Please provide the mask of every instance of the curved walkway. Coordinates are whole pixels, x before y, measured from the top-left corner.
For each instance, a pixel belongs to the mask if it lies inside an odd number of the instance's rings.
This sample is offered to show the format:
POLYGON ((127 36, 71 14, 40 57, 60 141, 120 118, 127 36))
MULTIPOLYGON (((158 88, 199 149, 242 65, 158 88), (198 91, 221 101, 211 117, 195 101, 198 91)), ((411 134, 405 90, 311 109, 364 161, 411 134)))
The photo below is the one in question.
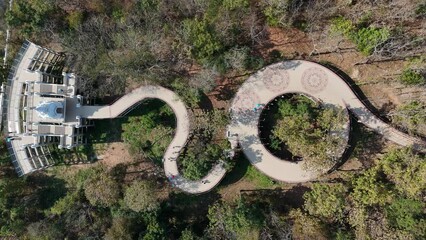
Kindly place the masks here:
POLYGON ((172 109, 176 117, 176 125, 175 136, 165 152, 163 159, 165 173, 172 185, 186 192, 196 194, 208 191, 214 187, 219 183, 226 173, 222 162, 214 166, 207 176, 198 181, 191 181, 186 179, 178 172, 177 159, 181 151, 186 144, 189 134, 189 122, 188 113, 185 105, 174 92, 162 87, 156 86, 143 86, 122 97, 111 105, 107 106, 82 106, 77 114, 83 117, 91 119, 101 119, 118 117, 122 113, 144 99, 151 98, 157 98, 167 103, 172 109))
POLYGON ((277 180, 287 182, 304 182, 316 178, 321 173, 304 170, 300 164, 280 159, 271 154, 262 144, 259 138, 258 126, 260 111, 253 111, 258 104, 265 105, 277 97, 287 93, 302 93, 313 97, 325 104, 337 105, 347 109, 354 113, 360 122, 382 135, 387 139, 404 146, 412 146, 416 151, 426 152, 426 146, 422 140, 412 137, 393 128, 378 118, 370 112, 343 79, 330 70, 318 64, 312 62, 297 60, 287 61, 268 66, 250 77, 239 89, 232 103, 231 112, 231 123, 228 127, 229 140, 234 149, 239 142, 245 155, 254 166, 267 175, 277 180))
MULTIPOLYGON (((316 63, 305 61, 287 61, 268 66, 252 76, 241 86, 232 103, 231 112, 231 122, 228 128, 228 138, 234 150, 240 144, 244 153, 252 164, 268 176, 280 181, 289 182, 304 182, 316 178, 320 173, 303 169, 301 164, 280 159, 271 154, 262 144, 259 138, 258 124, 261 111, 254 111, 254 108, 260 104, 267 104, 278 96, 288 93, 299 93, 311 96, 325 104, 336 105, 351 111, 356 115, 359 121, 382 135, 387 139, 404 146, 411 146, 418 151, 426 152, 425 142, 394 129, 371 113, 357 97, 347 83, 332 71, 316 63)), ((217 185, 227 172, 222 162, 213 167, 209 174, 199 181, 191 181, 184 178, 178 171, 177 160, 181 151, 186 144, 189 134, 189 124, 188 113, 185 105, 174 92, 160 86, 143 86, 124 96, 109 106, 81 106, 75 113, 83 118, 96 119, 115 118, 145 99, 150 98, 157 98, 162 100, 170 106, 176 115, 177 123, 175 136, 166 151, 163 158, 165 174, 173 186, 186 192, 195 194, 208 191, 217 185)), ((348 123, 342 132, 348 139, 350 127, 348 123)))

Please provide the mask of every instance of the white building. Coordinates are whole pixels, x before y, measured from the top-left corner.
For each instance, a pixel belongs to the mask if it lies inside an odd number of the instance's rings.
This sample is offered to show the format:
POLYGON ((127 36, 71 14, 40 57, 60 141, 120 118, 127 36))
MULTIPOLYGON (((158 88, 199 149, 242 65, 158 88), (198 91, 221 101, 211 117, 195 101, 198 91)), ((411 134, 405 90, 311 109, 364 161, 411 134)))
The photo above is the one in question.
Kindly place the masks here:
POLYGON ((26 40, 21 48, 11 68, 7 84, 4 90, 2 106, 2 117, 6 140, 14 166, 19 176, 23 175, 54 164, 52 156, 52 146, 70 149, 86 143, 85 133, 87 129, 91 125, 87 119, 80 117, 78 109, 83 105, 83 97, 79 95, 76 86, 76 78, 74 74, 63 72, 65 55, 36 45, 26 40))

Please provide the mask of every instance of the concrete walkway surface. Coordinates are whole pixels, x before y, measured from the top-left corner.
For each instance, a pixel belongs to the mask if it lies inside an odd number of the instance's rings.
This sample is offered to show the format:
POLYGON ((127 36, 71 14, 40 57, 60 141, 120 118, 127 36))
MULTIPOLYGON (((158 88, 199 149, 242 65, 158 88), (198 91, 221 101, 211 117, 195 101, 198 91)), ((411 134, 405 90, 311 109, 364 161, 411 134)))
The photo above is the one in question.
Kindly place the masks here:
POLYGON ((109 106, 82 106, 77 114, 90 119, 102 119, 118 117, 122 113, 143 100, 153 98, 160 99, 169 105, 173 111, 176 117, 176 126, 175 135, 172 141, 166 150, 163 159, 165 174, 173 186, 189 193, 196 194, 206 192, 210 190, 220 182, 226 173, 223 162, 221 162, 214 166, 210 172, 202 179, 198 181, 191 181, 184 178, 179 172, 177 162, 180 152, 187 142, 189 135, 189 121, 187 109, 185 105, 175 93, 165 88, 158 86, 152 86, 151 85, 141 87, 124 96, 109 106))
MULTIPOLYGON (((239 143, 245 155, 254 166, 270 177, 283 182, 305 182, 316 178, 330 169, 326 169, 322 172, 316 172, 304 169, 302 164, 284 160, 273 155, 263 146, 259 137, 258 126, 260 111, 254 111, 256 106, 264 106, 281 95, 291 93, 297 93, 312 97, 324 104, 336 105, 349 110, 357 117, 358 121, 382 135, 387 139, 403 146, 412 146, 416 151, 426 152, 425 142, 401 132, 388 125, 373 114, 368 109, 355 94, 345 81, 329 69, 316 63, 298 60, 277 63, 264 68, 253 75, 241 86, 233 100, 231 111, 231 123, 228 127, 229 140, 234 148, 239 143)), ((346 126, 346 130, 349 134, 350 127, 346 126)))
MULTIPOLYGON (((408 135, 393 128, 378 118, 369 111, 344 80, 330 70, 316 63, 298 60, 282 62, 268 66, 254 74, 241 86, 232 102, 231 113, 231 122, 227 128, 227 135, 233 149, 240 145, 245 155, 254 166, 268 176, 279 181, 296 183, 308 181, 316 178, 329 168, 322 172, 306 170, 299 164, 278 158, 271 154, 260 141, 259 136, 258 124, 261 111, 255 109, 267 104, 277 97, 289 93, 299 93, 314 98, 324 104, 329 104, 345 108, 354 113, 360 122, 382 135, 387 139, 403 146, 411 146, 418 151, 426 152, 425 143, 421 140, 408 135)), ((209 191, 219 183, 226 173, 223 162, 218 163, 204 178, 198 181, 191 181, 184 178, 178 171, 177 161, 181 150, 186 144, 189 136, 189 121, 187 109, 185 105, 174 92, 159 86, 143 86, 124 96, 109 106, 83 106, 79 109, 77 114, 84 118, 95 119, 115 118, 142 100, 150 98, 157 98, 170 105, 176 116, 177 123, 175 136, 164 154, 164 170, 167 177, 173 186, 189 193, 196 194, 209 191)), ((347 140, 349 136, 350 127, 348 121, 342 132, 347 140)))

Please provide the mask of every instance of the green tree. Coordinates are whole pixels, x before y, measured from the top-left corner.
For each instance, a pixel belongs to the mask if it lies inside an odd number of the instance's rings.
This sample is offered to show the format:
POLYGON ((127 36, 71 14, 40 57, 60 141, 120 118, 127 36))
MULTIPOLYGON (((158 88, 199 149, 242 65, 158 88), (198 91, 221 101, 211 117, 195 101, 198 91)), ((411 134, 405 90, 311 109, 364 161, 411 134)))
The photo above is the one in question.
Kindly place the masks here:
POLYGON ((426 208, 425 203, 417 200, 413 200, 409 199, 399 198, 386 207, 386 214, 392 227, 395 227, 401 230, 412 232, 419 237, 421 236, 425 236, 426 225, 424 209, 426 208))
POLYGON ((72 11, 67 17, 68 23, 70 27, 71 28, 75 29, 79 27, 82 24, 84 17, 83 13, 79 11, 72 11))
POLYGON ((426 163, 425 158, 415 153, 409 148, 405 148, 403 149, 394 149, 385 154, 383 158, 380 162, 381 167, 389 180, 394 183, 395 187, 399 192, 408 197, 421 199, 426 192, 426 163))
POLYGON ((250 206, 242 201, 238 201, 236 206, 231 206, 230 204, 217 202, 210 207, 208 213, 209 224, 208 231, 209 237, 216 239, 257 239, 261 227, 264 223, 264 218, 260 211, 256 207, 255 205, 250 206))
POLYGON ((284 27, 291 26, 292 22, 289 15, 290 8, 289 5, 291 5, 292 0, 282 0, 284 1, 276 0, 262 0, 261 3, 263 7, 263 11, 262 11, 266 18, 268 25, 273 26, 282 26, 284 27))
POLYGON ((83 201, 76 201, 68 210, 61 215, 59 219, 54 218, 50 219, 50 225, 53 222, 58 221, 65 227, 65 231, 68 236, 74 236, 78 239, 101 239, 105 233, 106 229, 110 226, 111 222, 110 212, 102 208, 95 207, 83 201))
POLYGON ((209 62, 213 60, 214 55, 220 52, 223 47, 219 39, 217 38, 213 29, 207 21, 203 19, 187 19, 182 22, 182 33, 184 41, 186 41, 191 48, 191 54, 194 58, 203 62, 209 62))
POLYGON ((392 192, 389 190, 389 186, 385 183, 380 178, 379 174, 376 168, 371 168, 366 171, 362 174, 356 177, 352 181, 352 191, 350 195, 355 203, 366 206, 383 205, 389 201, 391 197, 392 192))
POLYGON ((223 150, 220 145, 216 144, 201 144, 197 146, 193 145, 187 153, 183 155, 181 161, 183 169, 182 173, 183 173, 184 177, 192 180, 196 180, 200 179, 208 173, 211 168, 213 164, 219 160, 224 158, 223 154, 223 150))
POLYGON ((346 120, 347 116, 343 109, 327 108, 322 108, 306 97, 299 96, 295 96, 290 99, 280 100, 278 103, 278 113, 275 119, 276 123, 272 132, 275 145, 279 139, 294 155, 303 157, 303 167, 309 169, 321 172, 332 167, 337 162, 342 147, 345 143, 345 138, 340 134, 331 134, 335 132, 339 133, 343 130, 342 126, 346 120))
POLYGON ((175 79, 175 80, 172 84, 173 90, 175 90, 179 97, 191 108, 197 108, 201 99, 201 95, 199 89, 192 87, 188 88, 183 79, 175 79))
POLYGON ((68 210, 74 203, 75 202, 80 200, 80 195, 78 191, 74 191, 76 192, 71 192, 69 193, 64 197, 55 202, 55 204, 49 209, 49 213, 50 213, 53 215, 60 215, 68 210))
POLYGON ((404 128, 408 130, 409 133, 426 133, 426 104, 422 102, 418 101, 412 101, 408 103, 397 107, 394 112, 391 113, 391 117, 393 122, 404 128))
POLYGON ((296 239, 328 239, 328 233, 323 223, 317 219, 304 213, 300 209, 290 210, 289 216, 293 220, 292 229, 293 237, 296 239))
POLYGON ((187 228, 182 231, 181 236, 179 239, 180 240, 195 240, 199 238, 189 229, 187 228))
POLYGON ((107 231, 104 237, 105 240, 119 240, 117 239, 124 240, 132 240, 133 238, 131 233, 131 229, 128 227, 132 224, 131 223, 128 219, 120 217, 121 218, 114 218, 112 224, 112 225, 107 231))
MULTIPOLYGON (((161 112, 164 110, 154 110, 140 116, 132 116, 128 118, 128 123, 122 125, 123 130, 122 137, 124 142, 128 144, 132 153, 141 153, 149 159, 153 160, 154 163, 160 164, 162 163, 161 159, 172 138, 173 129, 167 123, 171 115, 171 112, 161 112)), ((169 110, 169 107, 165 108, 169 110)))
POLYGON ((102 174, 94 176, 87 181, 85 186, 84 191, 86 197, 93 206, 110 207, 117 203, 120 197, 120 185, 115 181, 113 177, 106 173, 102 173, 102 174))
POLYGON ((303 207, 308 211, 310 215, 321 217, 325 219, 329 219, 334 221, 338 221, 342 222, 343 220, 346 203, 345 197, 346 193, 346 187, 342 184, 331 184, 333 185, 316 183, 312 185, 311 190, 303 195, 305 202, 303 207))
POLYGON ((359 25, 362 27, 358 27, 349 20, 342 17, 338 17, 333 20, 332 25, 332 30, 336 32, 340 32, 349 39, 356 44, 358 50, 362 53, 367 56, 372 54, 384 44, 391 36, 391 31, 387 28, 378 28, 370 26, 366 27, 361 26, 362 24, 359 25))
POLYGON ((3 165, 10 164, 10 160, 9 153, 7 149, 6 144, 4 137, 1 137, 0 140, 0 166, 3 165))
POLYGON ((21 0, 17 0, 13 2, 13 6, 10 11, 6 12, 6 20, 9 25, 17 28, 22 35, 26 37, 31 37, 33 33, 41 32, 47 22, 55 23, 55 21, 60 21, 62 16, 61 14, 52 14, 55 12, 60 12, 60 10, 57 6, 54 1, 37 0, 27 1, 21 0))
POLYGON ((134 181, 130 186, 126 188, 124 195, 124 203, 126 207, 136 212, 151 211, 156 210, 159 206, 158 198, 155 187, 151 182, 147 181, 134 181))
POLYGON ((147 223, 147 227, 145 232, 143 233, 143 237, 139 239, 147 240, 151 240, 166 239, 166 235, 165 234, 166 232, 164 226, 159 221, 158 217, 158 213, 154 212, 153 212, 146 214, 144 217, 144 222, 147 223))

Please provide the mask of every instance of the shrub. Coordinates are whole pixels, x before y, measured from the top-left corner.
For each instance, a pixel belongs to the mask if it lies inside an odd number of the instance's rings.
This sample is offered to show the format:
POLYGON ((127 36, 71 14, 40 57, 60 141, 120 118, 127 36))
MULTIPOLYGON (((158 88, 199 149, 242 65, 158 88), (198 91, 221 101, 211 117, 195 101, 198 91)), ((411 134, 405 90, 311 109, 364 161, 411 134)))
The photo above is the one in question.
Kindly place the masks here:
MULTIPOLYGON (((294 27, 303 30, 307 28, 308 23, 313 24, 311 21, 302 19, 303 17, 302 11, 307 10, 303 6, 309 1, 293 0, 261 0, 260 4, 262 8, 262 11, 266 18, 266 21, 269 26, 278 27, 294 27)), ((313 0, 310 8, 314 8, 315 4, 313 0)))
POLYGON ((107 9, 107 3, 102 0, 90 0, 92 1, 88 1, 86 7, 91 11, 98 13, 106 13, 107 9))
POLYGON ((93 177, 86 182, 85 189, 85 196, 93 206, 107 207, 111 207, 113 205, 118 201, 120 193, 120 187, 116 181, 112 177, 105 173, 103 173, 93 177))
POLYGON ((409 103, 398 107, 392 114, 392 121, 406 129, 410 132, 417 132, 422 133, 426 128, 426 104, 418 101, 413 101, 409 103))
POLYGON ((353 36, 352 39, 355 43, 357 46, 358 50, 362 52, 365 55, 369 55, 373 53, 375 49, 388 40, 390 36, 390 32, 389 30, 385 28, 380 28, 368 27, 366 28, 362 28, 357 31, 353 36))
POLYGON ((222 149, 219 145, 213 144, 203 144, 195 145, 194 143, 183 157, 181 163, 183 168, 182 173, 185 178, 192 180, 198 180, 205 176, 211 168, 214 162, 218 160, 222 157, 222 149))
POLYGON ((287 1, 274 0, 270 0, 268 1, 264 1, 265 6, 263 10, 263 14, 265 15, 268 25, 271 26, 276 27, 280 25, 283 25, 283 21, 285 18, 287 14, 287 1))
POLYGON ((188 88, 189 87, 185 84, 183 79, 176 79, 172 84, 173 89, 178 95, 190 108, 194 108, 198 107, 198 105, 201 99, 201 95, 199 90, 196 88, 192 87, 188 88))
POLYGON ((345 205, 345 197, 346 189, 343 184, 339 184, 329 185, 316 183, 312 185, 311 191, 304 194, 303 198, 305 199, 304 207, 310 214, 310 215, 322 217, 326 219, 339 220, 343 220, 345 205))
POLYGON ((161 117, 155 116, 160 114, 156 112, 152 112, 142 116, 133 116, 129 118, 129 122, 122 125, 123 131, 122 137, 125 143, 129 144, 130 150, 133 153, 143 153, 144 157, 145 157, 153 161, 154 163, 161 164, 161 160, 164 153, 172 138, 173 129, 171 127, 160 124, 157 124, 161 121, 161 117))
POLYGON ((182 28, 183 36, 185 40, 191 47, 191 53, 193 57, 205 63, 211 62, 213 60, 213 56, 221 51, 223 47, 221 43, 217 38, 214 31, 209 25, 206 20, 192 19, 187 19, 182 22, 182 28))
POLYGON ((225 52, 224 56, 227 67, 238 71, 242 71, 246 69, 247 65, 247 60, 249 56, 249 48, 247 47, 237 48, 239 47, 235 47, 228 50, 230 51, 225 52))
POLYGON ((124 199, 124 204, 130 209, 136 212, 151 211, 156 210, 159 206, 159 204, 155 190, 155 186, 151 182, 145 181, 135 181, 125 190, 124 199))
POLYGON ((74 11, 69 14, 67 18, 69 27, 75 29, 82 23, 84 17, 82 12, 76 11, 74 11))
POLYGON ((155 11, 157 10, 159 5, 159 1, 157 0, 143 0, 139 1, 139 6, 142 10, 147 11, 155 11))
POLYGON ((405 69, 400 76, 400 80, 403 84, 408 85, 417 85, 426 84, 426 79, 422 73, 413 69, 408 69, 405 69))
POLYGON ((395 201, 390 204, 386 209, 387 216, 391 225, 399 229, 404 230, 411 231, 415 230, 418 226, 420 219, 422 219, 424 214, 423 211, 425 207, 424 203, 420 201, 402 198, 395 201))
POLYGON ((331 28, 333 32, 341 33, 346 36, 350 36, 353 32, 355 28, 355 27, 351 21, 342 17, 338 17, 334 19, 333 18, 331 28))
POLYGON ((416 9, 415 12, 418 17, 422 18, 426 17, 426 5, 424 2, 423 4, 419 4, 416 9))
POLYGON ((222 4, 225 8, 225 9, 229 10, 233 10, 237 8, 245 7, 249 6, 249 0, 223 0, 222 4))
POLYGON ((124 22, 125 17, 124 13, 122 9, 115 9, 114 11, 113 9, 112 16, 112 17, 115 21, 120 22, 124 22))
POLYGON ((373 53, 376 48, 379 47, 387 41, 391 35, 390 31, 386 28, 366 27, 362 27, 362 23, 360 27, 356 27, 351 21, 342 17, 338 17, 333 20, 331 28, 333 32, 338 32, 342 34, 353 42, 354 42, 357 47, 357 49, 365 55, 369 55, 373 53))
POLYGON ((181 232, 181 238, 180 236, 179 240, 195 240, 199 238, 189 229, 187 228, 181 232))

